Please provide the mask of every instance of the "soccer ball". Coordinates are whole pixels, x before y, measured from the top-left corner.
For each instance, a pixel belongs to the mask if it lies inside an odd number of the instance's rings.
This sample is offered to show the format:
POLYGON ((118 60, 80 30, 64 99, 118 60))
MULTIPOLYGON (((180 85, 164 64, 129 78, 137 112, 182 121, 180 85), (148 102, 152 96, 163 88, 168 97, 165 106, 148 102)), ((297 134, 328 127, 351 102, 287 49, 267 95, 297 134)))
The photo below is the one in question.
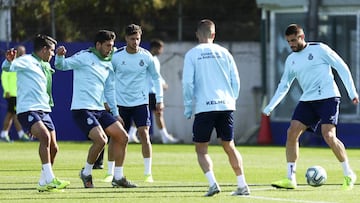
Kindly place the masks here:
POLYGON ((316 187, 318 187, 324 184, 325 183, 327 179, 327 175, 326 171, 323 167, 319 166, 313 166, 308 168, 305 175, 307 183, 311 186, 316 187))

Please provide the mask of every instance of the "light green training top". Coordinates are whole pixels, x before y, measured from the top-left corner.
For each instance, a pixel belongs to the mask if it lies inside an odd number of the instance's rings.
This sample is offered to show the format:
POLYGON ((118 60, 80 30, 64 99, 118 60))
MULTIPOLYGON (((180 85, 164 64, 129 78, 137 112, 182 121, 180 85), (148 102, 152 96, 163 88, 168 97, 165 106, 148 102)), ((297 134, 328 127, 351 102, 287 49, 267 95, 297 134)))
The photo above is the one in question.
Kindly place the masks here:
POLYGON ((17 81, 17 77, 16 72, 10 72, 2 71, 1 78, 1 82, 3 90, 3 95, 4 99, 7 91, 9 93, 11 97, 16 97, 17 95, 17 85, 16 87, 17 81))

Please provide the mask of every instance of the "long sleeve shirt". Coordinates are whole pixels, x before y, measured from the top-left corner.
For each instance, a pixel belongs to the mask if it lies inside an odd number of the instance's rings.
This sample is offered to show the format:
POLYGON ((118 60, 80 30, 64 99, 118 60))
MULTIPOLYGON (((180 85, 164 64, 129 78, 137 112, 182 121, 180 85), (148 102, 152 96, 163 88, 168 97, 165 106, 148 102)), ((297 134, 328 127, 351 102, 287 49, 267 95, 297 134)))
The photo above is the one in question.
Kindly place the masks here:
POLYGON ((119 116, 115 101, 115 90, 114 71, 111 62, 99 59, 90 49, 79 52, 70 57, 66 58, 62 56, 55 55, 55 68, 62 71, 73 70, 73 90, 71 110, 87 109, 90 110, 105 110, 104 104, 106 100, 110 108, 111 113, 115 116, 119 116))
POLYGON ((183 87, 183 99, 185 108, 190 108, 194 102, 195 106, 195 114, 202 112, 216 111, 235 110, 236 108, 236 101, 239 95, 240 87, 240 79, 235 61, 227 49, 217 44, 211 43, 202 43, 189 50, 185 55, 182 81, 183 87))
MULTIPOLYGON (((17 79, 16 72, 12 72, 2 71, 1 76, 1 82, 3 90, 3 94, 4 98, 6 97, 6 93, 8 93, 10 97, 16 97, 17 95, 17 87, 16 82, 17 84, 17 79)), ((2 68, 6 63, 6 60, 4 60, 2 64, 2 68)))
POLYGON ((51 108, 49 103, 50 97, 47 91, 47 85, 48 81, 45 73, 39 59, 30 54, 23 55, 24 56, 17 58, 11 62, 6 61, 3 65, 3 70, 12 72, 16 72, 17 76, 17 114, 29 111, 35 111, 40 110, 46 112, 51 112, 51 108))
POLYGON ((288 92, 294 80, 297 79, 298 82, 303 92, 300 98, 300 101, 312 101, 330 98, 333 97, 341 97, 340 92, 336 83, 332 72, 332 68, 336 70, 342 81, 347 91, 348 95, 351 100, 358 96, 349 68, 339 55, 329 47, 322 43, 307 43, 307 46, 302 51, 291 53, 286 59, 284 72, 281 78, 281 80, 274 95, 268 105, 264 108, 263 113, 268 114, 278 105, 288 92))
MULTIPOLYGON (((156 69, 160 74, 160 78, 161 84, 162 85, 166 84, 166 82, 164 78, 162 76, 160 70, 161 69, 161 65, 159 60, 157 56, 153 56, 154 61, 154 65, 156 69)), ((154 85, 154 83, 151 77, 147 77, 149 78, 149 85, 150 87, 149 92, 151 93, 155 93, 156 91, 154 85)))
POLYGON ((121 106, 131 107, 150 103, 149 102, 149 96, 148 96, 150 87, 149 84, 149 77, 153 81, 156 98, 157 103, 163 102, 163 91, 161 83, 161 78, 159 70, 155 68, 154 61, 153 57, 150 52, 142 48, 141 47, 137 53, 131 54, 127 52, 125 47, 122 47, 115 52, 112 58, 112 62, 113 64, 116 77, 116 96, 117 104, 121 106))

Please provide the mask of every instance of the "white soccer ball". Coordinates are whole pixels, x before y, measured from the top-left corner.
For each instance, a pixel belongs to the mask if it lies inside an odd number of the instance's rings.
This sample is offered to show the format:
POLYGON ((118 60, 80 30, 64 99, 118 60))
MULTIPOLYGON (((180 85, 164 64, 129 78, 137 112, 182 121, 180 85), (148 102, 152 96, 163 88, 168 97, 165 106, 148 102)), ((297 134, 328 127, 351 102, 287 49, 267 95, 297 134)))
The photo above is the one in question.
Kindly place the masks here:
POLYGON ((305 175, 307 183, 311 186, 316 187, 318 187, 324 184, 325 183, 327 179, 327 175, 326 171, 323 167, 319 166, 313 166, 308 168, 305 175))

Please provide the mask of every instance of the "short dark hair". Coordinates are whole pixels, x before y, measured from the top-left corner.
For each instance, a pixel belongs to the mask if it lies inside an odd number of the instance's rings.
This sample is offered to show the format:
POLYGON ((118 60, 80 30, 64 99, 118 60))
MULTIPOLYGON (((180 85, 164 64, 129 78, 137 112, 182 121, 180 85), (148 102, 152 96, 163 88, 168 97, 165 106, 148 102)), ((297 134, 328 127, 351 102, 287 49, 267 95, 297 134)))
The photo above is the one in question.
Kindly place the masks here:
POLYGON ((96 45, 97 42, 104 43, 106 41, 110 40, 114 40, 116 39, 116 35, 113 31, 105 30, 100 30, 96 33, 94 41, 94 45, 96 45))
POLYGON ((135 24, 131 24, 127 26, 125 30, 125 34, 128 36, 135 34, 140 34, 141 36, 142 32, 141 26, 135 24))
POLYGON ((34 40, 34 52, 39 51, 45 46, 49 48, 50 46, 58 44, 57 43, 57 41, 51 37, 46 35, 39 34, 37 35, 36 36, 34 40))
POLYGON ((207 38, 211 37, 211 34, 214 33, 215 33, 215 24, 212 20, 208 19, 203 19, 199 21, 197 26, 197 30, 196 32, 200 35, 207 38))
POLYGON ((162 40, 158 39, 152 39, 150 42, 150 48, 159 48, 163 47, 164 44, 162 40))
POLYGON ((286 37, 287 36, 295 34, 296 35, 301 34, 303 33, 303 29, 300 25, 296 24, 290 24, 287 28, 285 32, 286 37))

